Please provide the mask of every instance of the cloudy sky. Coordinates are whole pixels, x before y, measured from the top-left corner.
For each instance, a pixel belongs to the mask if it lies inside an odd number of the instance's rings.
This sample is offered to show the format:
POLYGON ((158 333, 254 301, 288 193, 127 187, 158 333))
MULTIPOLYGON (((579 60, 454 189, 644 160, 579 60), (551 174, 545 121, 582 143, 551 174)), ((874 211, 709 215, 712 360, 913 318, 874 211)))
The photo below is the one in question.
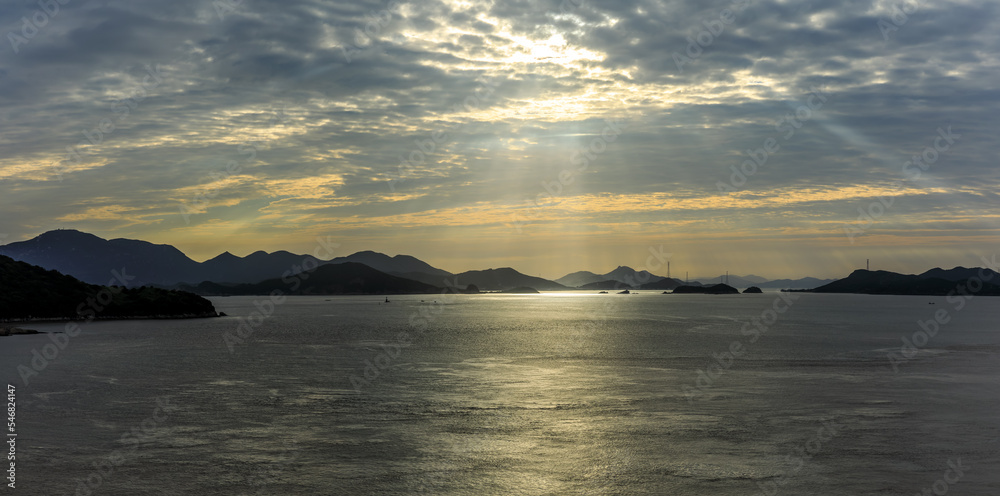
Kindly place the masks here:
POLYGON ((871 258, 875 268, 917 273, 933 266, 977 265, 1000 250, 998 139, 1000 135, 1000 4, 994 2, 549 0, 293 1, 281 0, 53 1, 46 14, 35 1, 2 0, 0 12, 0 231, 10 243, 56 228, 77 228, 107 238, 126 237, 173 244, 198 261, 228 250, 242 256, 258 249, 312 252, 318 236, 339 243, 339 255, 361 250, 411 254, 450 271, 510 266, 552 279, 574 270, 608 271, 620 264, 666 274, 649 250, 669 253, 674 274, 754 273, 769 277, 842 276, 871 258))

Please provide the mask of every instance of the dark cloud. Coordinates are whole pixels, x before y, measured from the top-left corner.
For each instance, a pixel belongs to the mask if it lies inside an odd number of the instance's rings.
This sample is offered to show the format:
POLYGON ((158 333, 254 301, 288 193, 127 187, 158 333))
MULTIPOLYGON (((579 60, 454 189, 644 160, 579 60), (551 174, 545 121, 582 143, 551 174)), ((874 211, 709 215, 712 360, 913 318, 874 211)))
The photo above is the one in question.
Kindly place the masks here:
MULTIPOLYGON (((27 236, 69 221, 87 229, 91 211, 95 228, 133 232, 183 227, 175 212, 179 199, 214 192, 193 224, 253 219, 272 227, 299 214, 315 222, 345 218, 383 219, 398 214, 458 211, 485 203, 498 210, 522 205, 571 165, 571 156, 601 135, 605 119, 628 117, 630 128, 562 188, 561 198, 665 194, 714 196, 751 153, 771 137, 782 147, 736 189, 760 196, 761 208, 740 210, 741 218, 772 227, 852 220, 863 191, 900 180, 903 163, 932 144, 938 128, 951 126, 962 136, 915 185, 942 190, 929 195, 911 191, 892 208, 901 229, 932 218, 964 230, 974 227, 948 218, 948 204, 976 212, 995 206, 999 31, 996 4, 923 3, 902 22, 894 23, 892 3, 864 1, 834 2, 548 0, 497 2, 352 2, 247 0, 220 13, 213 2, 71 2, 14 53, 7 37, 0 53, 0 175, 3 209, 20 214, 0 221, 0 231, 27 236), (105 118, 115 127, 57 181, 58 163, 105 118), (827 100, 786 139, 779 121, 799 110, 816 88, 827 100), (766 203, 783 192, 808 189, 840 191, 828 200, 804 200, 794 208, 766 203), (237 160, 242 171, 222 181, 213 175, 237 160), (160 67, 162 83, 146 86, 147 66, 160 67), (126 120, 115 111, 132 97, 126 120), (252 161, 245 152, 247 143, 259 144, 252 161), (724 9, 732 10, 732 22, 721 23, 724 9), (691 40, 705 41, 691 54, 691 40)), ((37 4, 7 1, 0 6, 1 32, 20 34, 22 16, 33 16, 37 4)), ((727 215, 714 208, 679 210, 673 217, 690 220, 727 215)), ((664 213, 647 206, 622 221, 648 221, 664 213)), ((595 223, 613 222, 597 212, 581 217, 595 223)))

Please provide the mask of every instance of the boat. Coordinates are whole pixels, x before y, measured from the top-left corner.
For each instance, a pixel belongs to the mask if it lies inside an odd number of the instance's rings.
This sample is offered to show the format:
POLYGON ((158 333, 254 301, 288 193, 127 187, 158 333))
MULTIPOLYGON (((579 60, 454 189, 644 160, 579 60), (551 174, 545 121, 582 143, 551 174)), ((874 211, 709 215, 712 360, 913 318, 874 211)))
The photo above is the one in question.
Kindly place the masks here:
POLYGON ((616 294, 630 294, 630 291, 627 289, 618 293, 616 294))

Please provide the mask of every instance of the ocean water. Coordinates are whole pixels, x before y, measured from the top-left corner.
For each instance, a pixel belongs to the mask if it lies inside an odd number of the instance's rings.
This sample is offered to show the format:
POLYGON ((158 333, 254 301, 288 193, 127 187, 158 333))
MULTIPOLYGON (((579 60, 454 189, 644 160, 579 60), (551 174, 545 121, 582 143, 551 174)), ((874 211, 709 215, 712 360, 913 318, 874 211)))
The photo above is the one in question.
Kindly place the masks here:
MULTIPOLYGON (((225 318, 175 321, 96 322, 83 325, 80 335, 46 334, 0 338, 0 374, 16 391, 16 494, 203 495, 273 494, 278 495, 667 495, 913 495, 927 489, 974 496, 1000 493, 1000 298, 978 297, 959 305, 937 297, 838 295, 664 295, 644 291, 637 295, 584 294, 416 296, 380 297, 290 297, 276 304, 259 297, 213 298, 225 318)), ((60 331, 64 324, 37 324, 39 331, 60 331)))

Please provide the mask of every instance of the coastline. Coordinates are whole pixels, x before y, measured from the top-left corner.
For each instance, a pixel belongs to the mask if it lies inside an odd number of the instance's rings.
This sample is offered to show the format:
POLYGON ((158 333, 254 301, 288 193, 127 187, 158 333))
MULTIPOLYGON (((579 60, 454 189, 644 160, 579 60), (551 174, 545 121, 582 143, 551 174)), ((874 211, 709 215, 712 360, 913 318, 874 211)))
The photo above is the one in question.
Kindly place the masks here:
POLYGON ((39 331, 30 329, 26 329, 18 327, 8 327, 0 326, 0 337, 15 335, 20 335, 39 334, 39 331))

